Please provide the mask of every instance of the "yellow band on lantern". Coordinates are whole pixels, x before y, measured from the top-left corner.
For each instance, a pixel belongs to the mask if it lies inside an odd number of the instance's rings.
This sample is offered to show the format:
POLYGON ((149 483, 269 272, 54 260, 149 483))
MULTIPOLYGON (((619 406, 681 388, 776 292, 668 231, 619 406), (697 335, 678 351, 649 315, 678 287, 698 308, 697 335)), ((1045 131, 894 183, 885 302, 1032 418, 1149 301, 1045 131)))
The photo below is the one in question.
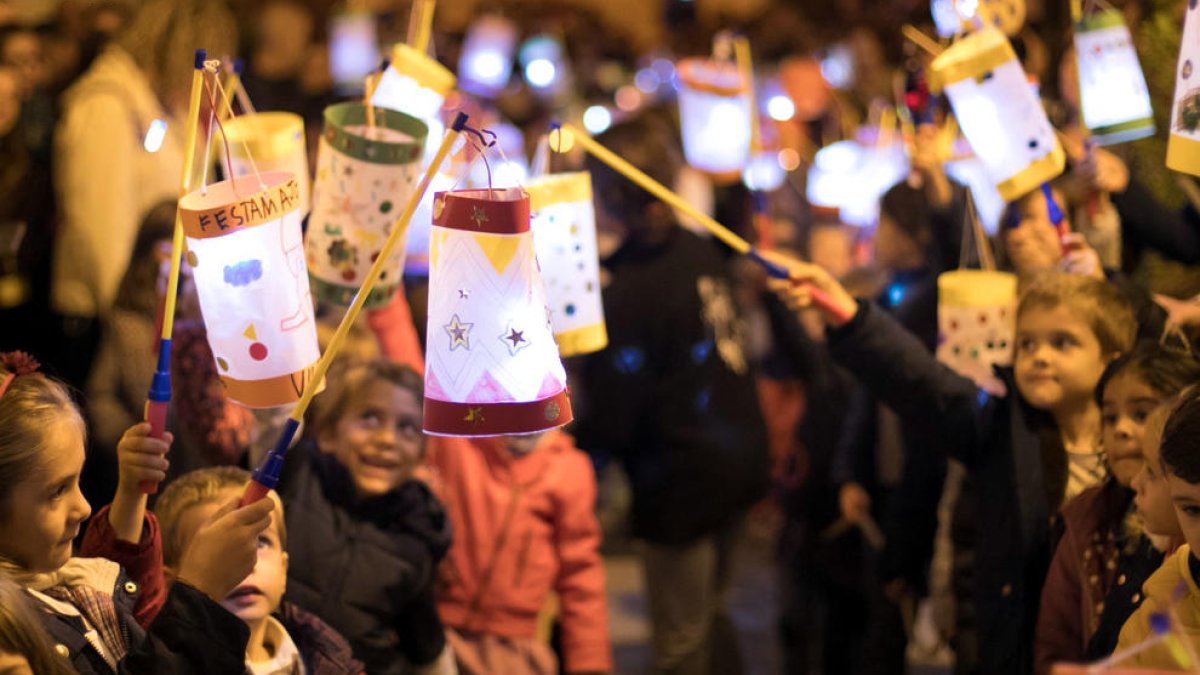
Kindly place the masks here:
MULTIPOLYGON (((232 378, 220 373, 220 379, 225 389, 225 395, 248 407, 257 408, 270 408, 290 403, 303 393, 316 372, 316 363, 300 371, 264 379, 244 380, 232 378)), ((324 389, 324 382, 317 382, 317 391, 324 389)))
POLYGON ((262 174, 262 179, 270 185, 267 189, 251 192, 246 188, 257 187, 257 177, 252 174, 209 186, 207 196, 197 191, 190 193, 179 201, 184 230, 188 236, 196 239, 218 237, 240 230, 260 225, 278 219, 300 207, 300 190, 298 180, 289 172, 270 172, 262 174), (219 204, 214 207, 206 207, 212 203, 219 204), (242 191, 235 189, 235 183, 242 191))
POLYGON ((957 270, 940 274, 937 279, 938 295, 938 304, 945 306, 970 307, 994 307, 1015 303, 1017 296, 1017 277, 1011 273, 985 270, 957 270))
POLYGON ((554 334, 554 338, 559 347, 561 355, 565 357, 580 354, 586 354, 602 350, 609 344, 605 323, 599 323, 590 326, 554 334))
POLYGON ((273 160, 299 151, 304 152, 305 144, 303 119, 297 114, 286 112, 264 112, 239 116, 225 123, 225 132, 229 142, 231 154, 235 157, 241 157, 247 149, 253 159, 261 161, 273 160))
POLYGON ((1180 134, 1172 133, 1169 138, 1167 147, 1166 164, 1169 169, 1194 175, 1200 175, 1200 141, 1188 138, 1180 134))
POLYGON ((590 175, 586 172, 572 172, 535 179, 526 186, 526 191, 530 197, 530 205, 531 211, 536 211, 549 205, 586 201, 590 202, 593 196, 590 175))
POLYGON ((1054 146, 1051 152, 1039 159, 1032 162, 1021 171, 996 186, 998 193, 1007 202, 1013 201, 1039 187, 1042 183, 1051 180, 1061 174, 1065 166, 1065 153, 1060 143, 1055 139, 1054 146))
POLYGON ((423 53, 404 43, 398 43, 393 47, 391 66, 399 73, 410 77, 423 87, 430 89, 444 97, 449 94, 456 84, 456 78, 454 74, 435 60, 423 53))
POLYGON ((933 92, 938 93, 947 86, 956 82, 971 78, 980 78, 1001 65, 1016 59, 1016 55, 1008 41, 998 29, 988 28, 972 34, 948 48, 932 61, 929 71, 928 85, 933 92))

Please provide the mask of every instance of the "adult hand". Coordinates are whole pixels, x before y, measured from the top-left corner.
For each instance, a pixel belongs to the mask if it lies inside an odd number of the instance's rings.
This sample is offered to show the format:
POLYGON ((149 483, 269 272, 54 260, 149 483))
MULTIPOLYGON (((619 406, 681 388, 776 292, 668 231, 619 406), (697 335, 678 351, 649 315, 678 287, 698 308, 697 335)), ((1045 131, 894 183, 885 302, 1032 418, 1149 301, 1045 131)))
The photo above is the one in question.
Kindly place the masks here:
POLYGON ((201 591, 217 602, 221 601, 252 572, 257 561, 258 536, 269 527, 275 502, 272 498, 262 499, 241 508, 236 507, 240 498, 234 498, 222 505, 209 521, 200 527, 183 555, 177 577, 201 591))

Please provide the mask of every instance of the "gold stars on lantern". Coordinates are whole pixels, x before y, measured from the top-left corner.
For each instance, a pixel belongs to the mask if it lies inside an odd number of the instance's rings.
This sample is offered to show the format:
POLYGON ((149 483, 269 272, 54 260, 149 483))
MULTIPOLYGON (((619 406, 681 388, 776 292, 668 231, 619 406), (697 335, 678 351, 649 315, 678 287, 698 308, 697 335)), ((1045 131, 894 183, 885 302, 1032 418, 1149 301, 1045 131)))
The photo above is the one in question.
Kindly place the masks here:
POLYGON ((483 224, 488 222, 488 217, 485 211, 482 207, 476 206, 472 208, 472 214, 470 218, 475 224, 477 228, 481 228, 483 224))
POLYGON ((462 420, 468 423, 477 426, 486 421, 483 414, 482 408, 478 407, 469 407, 467 415, 462 420))
POLYGON ((459 347, 463 347, 465 351, 470 351, 469 333, 474 324, 462 322, 456 313, 449 323, 443 326, 450 339, 450 346, 449 350, 453 351, 459 347))

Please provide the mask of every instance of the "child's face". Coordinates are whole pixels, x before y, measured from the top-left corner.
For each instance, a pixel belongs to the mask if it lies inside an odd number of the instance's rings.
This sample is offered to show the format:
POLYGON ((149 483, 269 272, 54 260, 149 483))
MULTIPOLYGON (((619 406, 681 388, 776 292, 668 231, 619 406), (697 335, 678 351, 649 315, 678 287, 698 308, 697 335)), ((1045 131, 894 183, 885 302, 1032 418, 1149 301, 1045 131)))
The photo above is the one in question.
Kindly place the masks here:
POLYGON ((384 380, 375 380, 352 396, 345 410, 332 429, 319 433, 318 444, 322 452, 331 453, 351 474, 358 496, 365 497, 385 494, 410 478, 421 458, 424 444, 422 433, 422 410, 414 393, 384 380))
POLYGON ((1110 357, 1101 353, 1101 347, 1090 326, 1067 307, 1061 305, 1052 308, 1030 307, 1018 316, 1014 370, 1018 389, 1027 402, 1035 408, 1049 412, 1068 411, 1088 404, 1106 364, 1110 357))
POLYGON ((1110 471, 1121 485, 1128 487, 1143 465, 1142 440, 1147 418, 1160 402, 1158 394, 1141 379, 1136 372, 1126 370, 1108 381, 1102 396, 1102 444, 1110 471))
POLYGON ((1178 523, 1184 540, 1195 550, 1200 550, 1200 484, 1190 483, 1180 478, 1168 473, 1167 478, 1171 498, 1178 523))
POLYGON ((1142 448, 1144 459, 1142 470, 1135 476, 1132 485, 1136 493, 1135 504, 1147 531, 1154 535, 1180 537, 1182 534, 1172 501, 1168 481, 1162 470, 1159 451, 1161 439, 1161 424, 1150 423, 1147 427, 1142 440, 1142 448))
MULTIPOLYGON (((271 492, 268 497, 276 502, 269 528, 258 536, 257 561, 253 570, 220 604, 252 627, 263 621, 278 608, 286 588, 288 556, 283 550, 279 534, 280 513, 283 507, 275 493, 271 492)), ((239 488, 230 488, 220 492, 216 498, 192 508, 180 515, 178 526, 185 549, 201 526, 210 521, 221 505, 240 496, 243 491, 239 488)))
POLYGON ((66 563, 72 555, 73 541, 78 534, 82 523, 92 512, 80 489, 79 480, 84 461, 83 431, 75 421, 61 419, 47 428, 41 468, 12 487, 4 512, 6 516, 0 523, 0 555, 33 572, 52 572, 66 563))
MULTIPOLYGON (((1050 220, 1044 196, 1039 190, 1022 199, 1018 207, 1019 223, 1016 227, 1006 228, 1003 232, 1005 247, 1013 268, 1018 275, 1023 277, 1056 268, 1062 257, 1062 248, 1057 230, 1050 220)), ((1064 201, 1059 193, 1054 192, 1057 203, 1061 206, 1064 201)))

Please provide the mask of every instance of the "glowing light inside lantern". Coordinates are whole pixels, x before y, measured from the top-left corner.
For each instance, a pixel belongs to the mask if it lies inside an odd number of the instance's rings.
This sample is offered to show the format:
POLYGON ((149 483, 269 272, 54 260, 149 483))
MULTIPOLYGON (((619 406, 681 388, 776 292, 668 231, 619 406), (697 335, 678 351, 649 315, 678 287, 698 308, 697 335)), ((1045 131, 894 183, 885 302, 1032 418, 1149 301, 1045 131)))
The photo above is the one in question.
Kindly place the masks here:
POLYGON ((630 112, 635 110, 641 105, 641 94, 634 86, 626 85, 621 87, 616 91, 614 99, 617 107, 623 111, 630 112))
POLYGON ((822 76, 830 86, 839 89, 845 89, 853 83, 854 76, 853 55, 849 48, 843 45, 834 45, 820 63, 820 69, 822 76))
POLYGON ((778 152, 777 160, 781 168, 788 172, 796 170, 800 165, 800 158, 799 153, 794 150, 786 147, 778 152))
POLYGON ((308 161, 303 118, 293 113, 280 111, 266 112, 240 115, 225 123, 225 132, 229 139, 230 163, 234 176, 243 176, 259 171, 286 171, 296 175, 300 188, 302 213, 307 214, 310 207, 310 187, 308 161))
POLYGON ((146 151, 150 153, 156 153, 161 147, 164 139, 167 126, 166 122, 161 119, 154 119, 150 124, 144 139, 143 146, 146 151))
POLYGON ((1006 203, 997 190, 989 175, 985 166, 976 157, 946 162, 945 167, 946 175, 970 189, 979 220, 988 234, 993 234, 997 231, 1006 203))
POLYGON ((511 71, 517 35, 515 26, 507 20, 496 16, 488 16, 480 19, 472 26, 464 42, 459 67, 459 77, 465 87, 483 95, 494 95, 507 85, 511 71))
POLYGON ((1091 15, 1076 24, 1075 39, 1083 119, 1095 140, 1102 144, 1118 143, 1153 135, 1155 130, 1150 98, 1144 76, 1128 29, 1119 10, 1110 10, 1091 15))
POLYGON ((610 127, 612 122, 612 115, 606 107, 598 105, 594 105, 587 108, 584 112, 582 120, 586 130, 593 135, 602 133, 610 127))
POLYGON ((743 181, 750 190, 770 192, 779 188, 786 178, 786 172, 781 165, 775 152, 762 152, 751 157, 744 170, 742 176, 743 181))
POLYGON ((649 94, 655 93, 658 89, 661 83, 661 78, 655 70, 648 68, 637 71, 635 76, 634 83, 637 88, 644 93, 649 94))
POLYGON ((732 66, 696 59, 690 59, 680 64, 681 88, 679 94, 679 107, 685 158, 690 165, 714 176, 734 180, 741 174, 749 155, 750 132, 752 108, 740 74, 732 66))
POLYGON ((795 106, 791 99, 785 95, 780 94, 771 97, 767 103, 768 113, 771 118, 777 121, 784 122, 791 120, 795 114, 795 106))
POLYGON ((807 191, 808 200, 814 205, 838 209, 842 222, 861 227, 873 226, 878 221, 878 201, 886 191, 905 176, 908 170, 908 161, 903 149, 898 143, 877 147, 865 147, 854 141, 848 140, 826 146, 817 153, 813 166, 809 168, 807 191))
POLYGON ((550 61, 544 58, 540 58, 532 61, 524 68, 525 78, 532 86, 540 88, 548 87, 553 84, 557 76, 557 67, 550 61))

